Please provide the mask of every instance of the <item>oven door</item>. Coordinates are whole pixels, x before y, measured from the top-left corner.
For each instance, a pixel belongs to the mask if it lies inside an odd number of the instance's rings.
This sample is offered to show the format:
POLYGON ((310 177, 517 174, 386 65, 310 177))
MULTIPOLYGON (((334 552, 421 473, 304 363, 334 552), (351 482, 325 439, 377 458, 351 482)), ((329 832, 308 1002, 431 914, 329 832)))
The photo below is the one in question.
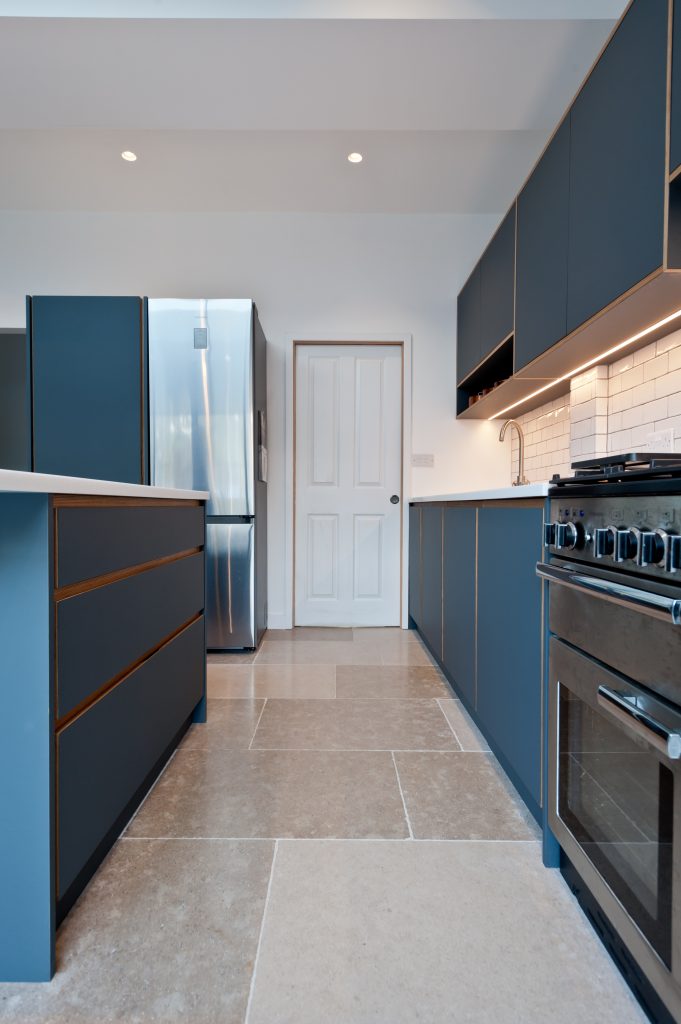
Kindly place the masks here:
POLYGON ((553 772, 549 812, 551 825, 575 868, 583 874, 596 875, 632 925, 668 971, 672 969, 672 909, 674 862, 674 812, 681 741, 681 713, 625 677, 615 673, 555 638, 551 638, 550 663, 552 706, 553 772))

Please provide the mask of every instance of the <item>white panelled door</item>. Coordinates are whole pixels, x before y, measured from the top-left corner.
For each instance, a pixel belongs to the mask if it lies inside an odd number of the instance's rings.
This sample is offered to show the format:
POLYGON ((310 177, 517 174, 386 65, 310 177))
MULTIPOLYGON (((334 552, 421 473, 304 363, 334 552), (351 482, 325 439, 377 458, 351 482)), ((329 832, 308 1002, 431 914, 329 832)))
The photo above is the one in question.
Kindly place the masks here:
POLYGON ((402 495, 401 491, 402 431, 402 350, 398 345, 298 345, 296 365, 296 456, 295 575, 295 625, 394 626, 400 625, 402 495), (396 494, 400 504, 389 501, 396 494))

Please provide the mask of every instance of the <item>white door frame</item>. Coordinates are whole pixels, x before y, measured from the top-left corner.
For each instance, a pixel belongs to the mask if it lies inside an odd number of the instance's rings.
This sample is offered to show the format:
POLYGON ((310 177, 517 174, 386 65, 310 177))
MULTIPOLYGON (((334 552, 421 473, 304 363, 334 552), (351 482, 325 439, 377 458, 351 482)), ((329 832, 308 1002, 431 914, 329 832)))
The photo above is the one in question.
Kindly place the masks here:
POLYGON ((282 618, 270 616, 269 622, 270 628, 291 628, 293 623, 294 563, 295 498, 294 483, 295 451, 294 409, 295 397, 295 354, 297 344, 337 345, 386 344, 401 345, 403 354, 402 367, 402 493, 401 497, 402 515, 401 588, 401 628, 408 628, 408 501, 411 491, 412 381, 412 334, 382 334, 368 333, 355 335, 346 333, 341 335, 297 335, 291 339, 286 351, 286 399, 285 444, 286 474, 285 478, 286 504, 286 543, 285 578, 286 612, 282 618))

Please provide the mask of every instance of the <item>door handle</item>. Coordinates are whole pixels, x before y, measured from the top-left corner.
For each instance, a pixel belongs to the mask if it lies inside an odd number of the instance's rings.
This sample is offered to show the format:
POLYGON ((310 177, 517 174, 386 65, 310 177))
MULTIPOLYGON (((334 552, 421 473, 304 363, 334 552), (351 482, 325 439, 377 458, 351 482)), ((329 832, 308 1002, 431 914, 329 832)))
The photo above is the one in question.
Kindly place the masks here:
POLYGON ((397 494, 393 494, 390 498, 390 500, 391 504, 395 505, 399 503, 399 497, 397 494))
MULTIPOLYGON (((599 685, 597 693, 597 701, 599 705, 628 726, 645 740, 672 760, 679 760, 681 756, 681 716, 669 710, 666 715, 668 721, 664 722, 652 714, 636 696, 620 692, 604 685, 599 685)), ((662 709, 664 715, 666 709, 662 709)))

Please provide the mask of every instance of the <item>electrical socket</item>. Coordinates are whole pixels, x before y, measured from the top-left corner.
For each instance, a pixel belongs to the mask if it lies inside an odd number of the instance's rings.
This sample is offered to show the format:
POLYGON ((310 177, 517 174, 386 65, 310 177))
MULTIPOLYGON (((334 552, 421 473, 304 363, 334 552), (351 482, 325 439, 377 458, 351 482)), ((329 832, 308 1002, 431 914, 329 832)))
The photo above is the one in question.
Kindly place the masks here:
POLYGON ((657 453, 675 452, 674 439, 674 428, 670 428, 666 430, 651 432, 647 435, 647 446, 650 451, 657 453))

